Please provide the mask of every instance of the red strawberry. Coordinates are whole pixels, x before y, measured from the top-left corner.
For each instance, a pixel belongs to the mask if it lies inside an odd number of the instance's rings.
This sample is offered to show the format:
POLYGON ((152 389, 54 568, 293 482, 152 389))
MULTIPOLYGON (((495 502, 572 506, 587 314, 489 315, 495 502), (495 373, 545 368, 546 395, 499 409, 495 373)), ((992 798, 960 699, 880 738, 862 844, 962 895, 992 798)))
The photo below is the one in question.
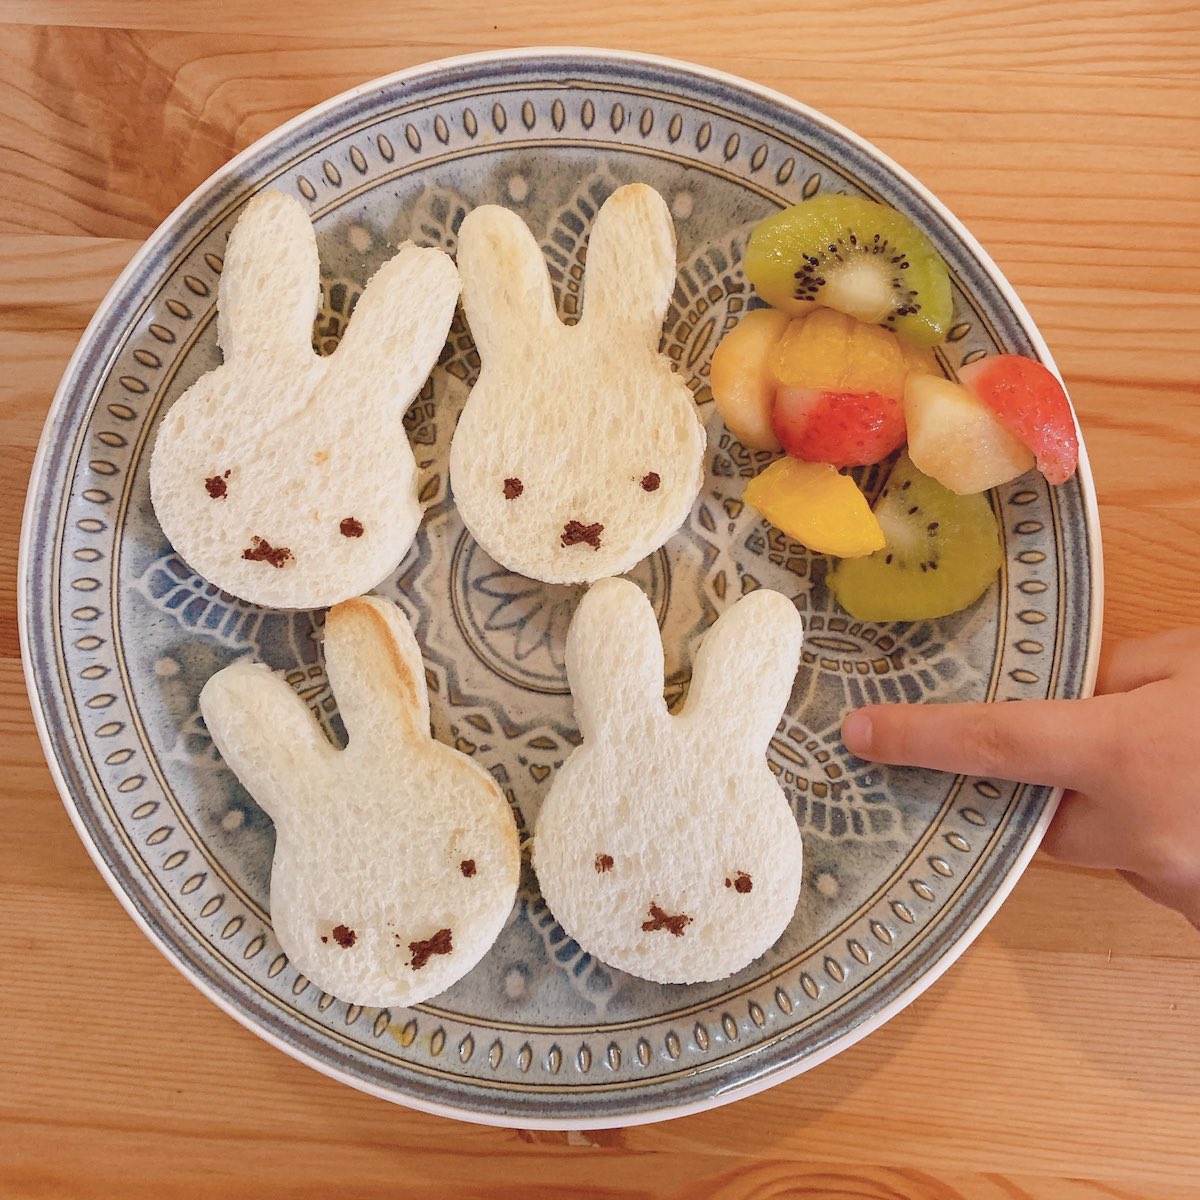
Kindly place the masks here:
POLYGON ((1035 455, 1038 468, 1050 484, 1062 484, 1075 473, 1078 460, 1078 440, 1070 403, 1060 382, 1045 366, 1033 360, 1015 355, 1004 354, 986 357, 961 368, 958 373, 960 381, 993 411, 999 421, 1035 455))
POLYGON ((776 390, 771 425, 786 453, 806 461, 829 463, 838 468, 876 463, 905 442, 906 430, 903 406, 898 399, 875 392, 857 393, 782 387, 776 390))

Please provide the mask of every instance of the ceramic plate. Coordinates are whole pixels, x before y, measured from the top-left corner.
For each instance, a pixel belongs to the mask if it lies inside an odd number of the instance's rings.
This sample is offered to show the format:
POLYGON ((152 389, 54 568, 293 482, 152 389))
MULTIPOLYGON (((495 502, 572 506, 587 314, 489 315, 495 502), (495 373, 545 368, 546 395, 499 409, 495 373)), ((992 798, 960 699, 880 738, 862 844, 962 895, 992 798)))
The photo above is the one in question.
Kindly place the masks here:
MULTIPOLYGON (((725 432, 707 388, 712 347, 752 301, 739 262, 754 221, 820 191, 866 194, 905 210, 936 242, 953 275, 956 315, 944 352, 950 365, 999 349, 1051 360, 1025 310, 974 240, 925 190, 863 141, 789 99, 724 75, 669 61, 586 50, 474 56, 405 71, 330 101, 265 138, 212 178, 163 224, 112 289, 72 360, 50 414, 33 477, 23 537, 23 633, 29 681, 49 760, 78 832, 122 902, 169 959, 226 1011, 287 1052, 351 1085, 418 1108, 489 1123, 551 1127, 626 1124, 694 1111, 739 1097, 813 1066, 874 1028, 916 996, 965 948, 1011 887, 1036 845, 1057 797, 1047 789, 864 765, 839 743, 840 718, 861 702, 1070 697, 1090 690, 1098 639, 1099 539, 1089 472, 1054 490, 1032 473, 993 494, 1007 560, 997 584, 965 614, 899 626, 856 622, 837 609, 823 583, 828 564, 764 524, 739 498, 762 461, 725 432), (411 1010, 360 1009, 323 994, 291 966, 273 938, 267 904, 274 829, 215 753, 196 706, 204 680, 234 658, 251 653, 286 675, 335 738, 341 734, 319 647, 322 614, 265 612, 208 586, 167 545, 148 503, 148 456, 159 420, 186 387, 217 363, 215 303, 227 235, 249 197, 269 187, 299 198, 316 223, 325 295, 314 339, 325 350, 336 344, 364 281, 405 238, 451 251, 464 213, 486 201, 517 210, 542 242, 563 319, 577 318, 588 226, 611 190, 634 179, 651 183, 668 201, 678 230, 679 272, 663 346, 693 390, 709 439, 706 482, 684 529, 631 573, 652 598, 666 645, 668 700, 680 700, 699 638, 720 612, 751 588, 772 587, 794 598, 808 627, 802 666, 768 758, 804 832, 807 877, 793 923, 769 953, 732 979, 703 986, 656 986, 607 969, 562 933, 527 867, 512 917, 484 962, 449 991, 411 1010)), ((541 585, 498 568, 463 529, 447 489, 448 442, 479 362, 460 317, 437 370, 406 416, 428 513, 415 547, 381 590, 409 613, 426 657, 435 736, 476 757, 506 790, 522 832, 531 829, 556 769, 578 739, 563 665, 564 635, 580 590, 541 585)), ((878 469, 861 475, 868 493, 879 487, 878 469)))

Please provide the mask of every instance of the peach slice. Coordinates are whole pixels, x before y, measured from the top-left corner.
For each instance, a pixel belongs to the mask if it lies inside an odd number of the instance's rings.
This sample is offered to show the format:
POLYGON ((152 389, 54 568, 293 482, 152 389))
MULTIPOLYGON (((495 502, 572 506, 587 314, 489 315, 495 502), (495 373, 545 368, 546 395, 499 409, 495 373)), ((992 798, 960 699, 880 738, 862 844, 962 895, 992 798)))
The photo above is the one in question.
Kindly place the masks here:
POLYGON ((771 415, 775 381, 769 367, 775 346, 790 321, 787 314, 773 309, 758 309, 746 313, 737 325, 724 336, 713 353, 710 380, 714 401, 723 421, 732 434, 749 449, 777 451, 781 446, 772 430, 771 415))

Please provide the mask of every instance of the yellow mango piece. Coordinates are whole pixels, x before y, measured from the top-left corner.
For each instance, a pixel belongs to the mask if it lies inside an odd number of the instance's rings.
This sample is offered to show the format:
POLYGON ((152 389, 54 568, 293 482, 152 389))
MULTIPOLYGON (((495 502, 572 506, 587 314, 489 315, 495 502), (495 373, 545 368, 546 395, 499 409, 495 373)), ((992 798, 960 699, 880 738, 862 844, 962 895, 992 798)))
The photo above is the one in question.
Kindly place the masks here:
POLYGON ((780 450, 780 445, 771 427, 771 412, 776 384, 769 365, 771 355, 790 320, 788 314, 772 309, 759 309, 747 313, 721 340, 713 354, 710 372, 710 384, 716 406, 725 424, 732 434, 748 448, 758 450, 780 450))
POLYGON ((743 498, 773 525, 814 551, 844 558, 862 557, 881 549, 886 544, 883 531, 854 480, 827 464, 805 462, 789 456, 774 462, 747 484, 743 498))

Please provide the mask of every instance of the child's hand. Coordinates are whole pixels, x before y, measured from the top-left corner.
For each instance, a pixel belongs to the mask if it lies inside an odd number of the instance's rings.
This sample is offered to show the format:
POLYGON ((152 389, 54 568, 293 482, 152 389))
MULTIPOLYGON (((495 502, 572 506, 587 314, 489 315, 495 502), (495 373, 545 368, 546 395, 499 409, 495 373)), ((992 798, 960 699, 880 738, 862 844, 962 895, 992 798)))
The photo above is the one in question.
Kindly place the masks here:
POLYGON ((846 717, 842 734, 848 750, 866 759, 1068 788, 1042 845, 1050 854, 1081 866, 1116 869, 1145 895, 1180 912, 1200 927, 1200 631, 1190 628, 1121 644, 1103 653, 1094 699, 1001 703, 864 707, 846 717))

